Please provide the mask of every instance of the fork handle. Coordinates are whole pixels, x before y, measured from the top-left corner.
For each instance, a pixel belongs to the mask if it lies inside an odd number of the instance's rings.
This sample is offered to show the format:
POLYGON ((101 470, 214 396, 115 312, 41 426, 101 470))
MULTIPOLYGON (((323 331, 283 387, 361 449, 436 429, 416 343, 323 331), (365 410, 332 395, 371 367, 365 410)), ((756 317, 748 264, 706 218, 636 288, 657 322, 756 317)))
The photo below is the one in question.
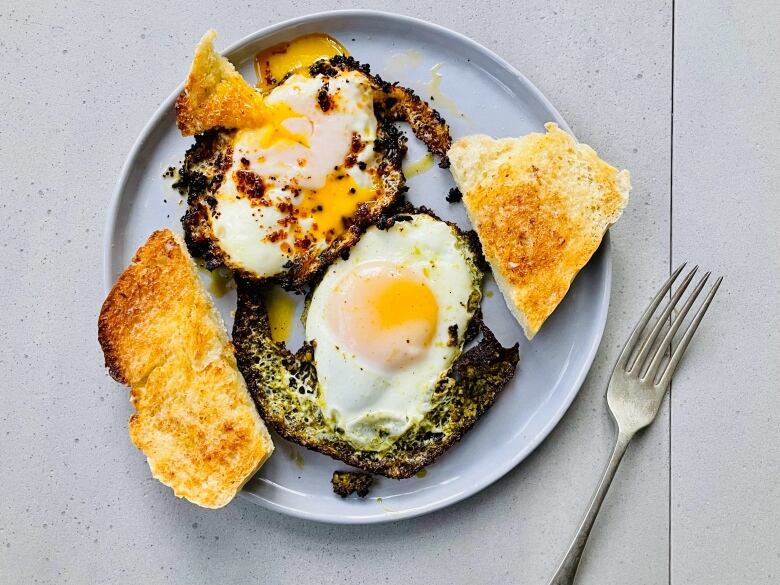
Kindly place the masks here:
POLYGON ((586 513, 568 550, 548 585, 570 585, 574 583, 575 576, 589 535, 604 498, 614 477, 616 471, 630 441, 633 437, 633 433, 619 432, 617 439, 610 458, 601 480, 588 506, 586 513))

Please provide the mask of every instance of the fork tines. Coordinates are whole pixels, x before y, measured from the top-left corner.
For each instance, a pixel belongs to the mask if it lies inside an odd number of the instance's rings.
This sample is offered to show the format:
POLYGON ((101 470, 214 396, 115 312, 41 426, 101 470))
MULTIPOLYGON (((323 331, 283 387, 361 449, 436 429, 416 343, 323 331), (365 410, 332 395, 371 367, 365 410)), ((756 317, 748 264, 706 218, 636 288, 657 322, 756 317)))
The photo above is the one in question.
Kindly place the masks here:
POLYGON ((632 333, 618 361, 617 366, 624 369, 628 374, 638 376, 642 382, 650 381, 659 387, 664 387, 668 383, 697 328, 708 308, 722 281, 722 277, 718 277, 684 330, 680 339, 672 349, 674 338, 703 289, 712 273, 708 272, 701 278, 680 308, 676 308, 698 270, 698 265, 690 270, 656 319, 650 322, 663 298, 670 293, 673 284, 686 265, 682 264, 672 274, 655 296, 632 333), (658 340, 662 331, 666 331, 659 344, 658 340), (668 355, 668 361, 661 367, 668 355))

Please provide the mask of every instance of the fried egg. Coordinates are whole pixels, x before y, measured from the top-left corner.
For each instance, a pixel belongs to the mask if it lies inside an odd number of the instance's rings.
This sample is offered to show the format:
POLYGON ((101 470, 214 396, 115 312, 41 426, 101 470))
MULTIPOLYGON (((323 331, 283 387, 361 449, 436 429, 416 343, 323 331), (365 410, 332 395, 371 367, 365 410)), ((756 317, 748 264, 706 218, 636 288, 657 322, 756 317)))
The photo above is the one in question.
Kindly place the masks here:
POLYGON ((332 77, 294 74, 270 92, 265 99, 268 120, 260 128, 238 129, 233 135, 231 152, 223 180, 214 194, 210 212, 211 229, 228 266, 259 278, 272 277, 283 272, 290 261, 305 252, 321 252, 348 227, 360 204, 373 200, 378 193, 377 157, 373 147, 377 136, 377 121, 374 114, 372 86, 366 76, 356 71, 343 71, 332 77))
POLYGON ((307 312, 305 330, 307 340, 313 343, 318 385, 316 399, 325 418, 354 448, 372 451, 384 450, 409 429, 420 422, 431 408, 433 388, 462 351, 466 329, 480 301, 481 272, 477 268, 472 250, 455 228, 426 214, 415 214, 387 229, 370 228, 350 252, 348 259, 338 261, 331 265, 314 291, 307 312))

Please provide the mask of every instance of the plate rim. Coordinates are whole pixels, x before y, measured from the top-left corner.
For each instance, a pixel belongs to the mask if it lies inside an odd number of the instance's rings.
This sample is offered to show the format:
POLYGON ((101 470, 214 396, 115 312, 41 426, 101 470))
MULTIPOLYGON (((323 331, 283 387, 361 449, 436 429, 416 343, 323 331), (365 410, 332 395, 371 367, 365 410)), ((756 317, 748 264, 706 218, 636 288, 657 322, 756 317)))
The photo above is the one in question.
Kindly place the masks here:
MULTIPOLYGON (((237 494, 242 498, 271 510, 299 518, 324 523, 358 525, 391 522, 420 516, 446 507, 469 498, 500 479, 516 467, 542 443, 559 423, 573 402, 592 367, 595 356, 600 346, 607 320, 612 284, 612 259, 609 229, 604 235, 601 245, 588 262, 600 255, 604 264, 604 276, 596 323, 596 334, 592 337, 582 367, 577 371, 572 388, 560 403, 559 407, 530 441, 503 464, 462 491, 419 506, 389 513, 385 512, 362 515, 349 515, 315 512, 284 505, 243 489, 237 494)), ((382 20, 396 24, 406 24, 431 30, 483 55, 517 78, 518 82, 552 113, 555 122, 574 137, 572 130, 557 109, 535 85, 510 63, 494 52, 466 35, 438 24, 417 17, 371 9, 340 9, 312 13, 285 20, 257 30, 228 45, 221 53, 227 57, 262 38, 290 27, 336 17, 359 17, 382 20)), ((107 295, 113 285, 112 252, 120 203, 136 161, 157 125, 172 111, 176 98, 183 89, 182 81, 173 92, 158 106, 133 143, 121 168, 107 208, 104 232, 102 269, 104 291, 107 295)))

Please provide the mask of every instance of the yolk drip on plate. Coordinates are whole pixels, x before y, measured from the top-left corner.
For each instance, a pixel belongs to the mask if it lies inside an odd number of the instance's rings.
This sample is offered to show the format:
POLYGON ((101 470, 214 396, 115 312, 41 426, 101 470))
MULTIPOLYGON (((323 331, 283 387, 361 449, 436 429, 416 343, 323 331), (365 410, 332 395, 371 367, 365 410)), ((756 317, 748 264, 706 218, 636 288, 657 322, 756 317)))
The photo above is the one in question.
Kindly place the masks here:
POLYGON ((406 179, 410 179, 431 169, 434 163, 433 155, 429 152, 428 152, 419 159, 411 162, 403 166, 402 170, 406 179))
POLYGON ((443 65, 441 62, 432 67, 430 71, 431 75, 431 80, 426 85, 426 92, 436 105, 437 109, 442 107, 452 115, 457 116, 461 118, 465 118, 465 114, 459 109, 455 101, 443 94, 441 88, 443 76, 441 72, 443 65))
POLYGON ((258 78, 258 86, 261 90, 268 91, 281 81, 289 72, 300 72, 314 63, 322 59, 327 59, 337 55, 349 56, 349 51, 335 39, 323 33, 314 33, 272 46, 258 53, 255 58, 255 68, 258 78))
POLYGON ((276 286, 267 290, 264 295, 264 300, 269 320, 272 340, 278 343, 290 340, 296 304, 293 298, 280 287, 276 286))

